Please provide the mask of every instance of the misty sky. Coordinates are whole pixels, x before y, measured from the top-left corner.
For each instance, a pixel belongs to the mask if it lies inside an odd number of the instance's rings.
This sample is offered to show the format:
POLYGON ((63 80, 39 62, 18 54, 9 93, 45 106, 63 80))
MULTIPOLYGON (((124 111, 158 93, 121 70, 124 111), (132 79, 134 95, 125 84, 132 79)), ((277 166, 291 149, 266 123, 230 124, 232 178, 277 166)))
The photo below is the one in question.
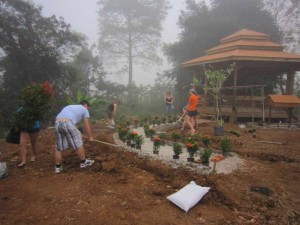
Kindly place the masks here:
MULTIPOLYGON (((98 37, 98 33, 97 0, 28 0, 39 6, 42 6, 42 12, 44 16, 49 16, 54 15, 63 17, 67 23, 71 24, 72 29, 76 31, 80 32, 86 35, 88 39, 89 44, 97 43, 98 37)), ((177 24, 179 14, 180 10, 185 9, 185 0, 173 0, 175 1, 170 1, 173 7, 168 11, 168 15, 163 25, 164 29, 162 36, 162 42, 169 43, 174 43, 177 39, 179 30, 177 24)), ((144 71, 138 68, 135 68, 133 76, 133 80, 138 84, 153 84, 157 72, 160 72, 167 68, 171 68, 170 67, 165 59, 163 66, 152 66, 151 71, 144 71)), ((123 76, 123 78, 119 77, 110 77, 113 82, 117 80, 124 84, 127 84, 128 78, 127 76, 123 76)))

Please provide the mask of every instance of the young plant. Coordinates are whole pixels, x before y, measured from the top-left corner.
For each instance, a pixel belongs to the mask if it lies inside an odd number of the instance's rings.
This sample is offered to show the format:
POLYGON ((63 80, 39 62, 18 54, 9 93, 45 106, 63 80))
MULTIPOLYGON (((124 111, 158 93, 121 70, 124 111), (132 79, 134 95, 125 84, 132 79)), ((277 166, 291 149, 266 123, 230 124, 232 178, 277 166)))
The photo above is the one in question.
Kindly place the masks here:
POLYGON ((176 133, 172 133, 172 138, 174 142, 178 142, 180 140, 181 136, 180 135, 176 133))
POLYGON ((187 142, 186 145, 187 150, 189 154, 190 158, 193 158, 198 150, 199 147, 197 142, 192 140, 191 140, 187 142))
POLYGON ((134 141, 136 145, 137 146, 141 146, 143 142, 143 136, 141 135, 136 135, 134 139, 134 141))
POLYGON ((160 147, 161 141, 162 140, 158 137, 154 137, 153 140, 153 152, 158 152, 160 147))
POLYGON ((203 164, 207 164, 209 163, 209 159, 213 151, 211 150, 213 149, 208 148, 204 148, 204 150, 200 152, 201 161, 203 164))
POLYGON ((176 142, 174 142, 173 145, 173 151, 175 156, 179 156, 182 152, 182 145, 180 143, 176 142))
POLYGON ((223 137, 225 138, 222 138, 220 142, 220 146, 223 152, 223 155, 226 156, 227 156, 229 152, 231 149, 231 139, 227 137, 223 137))
POLYGON ((207 148, 210 143, 210 141, 208 137, 209 136, 204 135, 203 134, 200 138, 203 145, 207 148))

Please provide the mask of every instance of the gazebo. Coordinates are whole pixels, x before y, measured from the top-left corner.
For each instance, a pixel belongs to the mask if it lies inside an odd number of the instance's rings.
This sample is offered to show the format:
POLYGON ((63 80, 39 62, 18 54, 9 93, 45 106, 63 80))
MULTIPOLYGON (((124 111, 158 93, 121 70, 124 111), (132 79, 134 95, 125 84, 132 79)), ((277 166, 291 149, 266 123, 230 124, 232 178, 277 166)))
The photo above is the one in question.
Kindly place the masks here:
MULTIPOLYGON (((220 40, 220 44, 206 51, 206 55, 181 63, 182 68, 187 68, 193 70, 193 75, 195 78, 199 76, 199 72, 204 71, 204 66, 211 65, 215 67, 225 67, 233 63, 236 65, 232 75, 233 79, 232 89, 234 98, 237 98, 236 91, 238 87, 238 79, 240 71, 250 71, 250 75, 255 76, 255 71, 263 71, 270 74, 278 73, 287 74, 285 95, 293 95, 294 79, 296 71, 300 71, 300 55, 284 52, 282 45, 269 41, 269 35, 251 30, 243 29, 220 40)), ((235 105, 232 105, 232 114, 235 120, 239 116, 235 105)), ((264 101, 264 96, 262 96, 262 101, 264 101)), ((204 101, 204 106, 206 105, 204 101)))

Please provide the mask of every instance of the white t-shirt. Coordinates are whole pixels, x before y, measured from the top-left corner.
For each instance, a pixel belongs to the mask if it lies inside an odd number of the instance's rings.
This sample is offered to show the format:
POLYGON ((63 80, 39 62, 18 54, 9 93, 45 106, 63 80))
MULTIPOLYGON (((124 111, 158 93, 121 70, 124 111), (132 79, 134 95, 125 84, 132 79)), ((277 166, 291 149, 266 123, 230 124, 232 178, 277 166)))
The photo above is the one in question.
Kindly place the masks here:
POLYGON ((64 107, 61 112, 57 115, 56 119, 62 118, 66 118, 71 119, 71 121, 75 124, 79 123, 81 121, 85 118, 89 118, 90 117, 89 112, 84 106, 80 105, 69 105, 65 107, 64 107))

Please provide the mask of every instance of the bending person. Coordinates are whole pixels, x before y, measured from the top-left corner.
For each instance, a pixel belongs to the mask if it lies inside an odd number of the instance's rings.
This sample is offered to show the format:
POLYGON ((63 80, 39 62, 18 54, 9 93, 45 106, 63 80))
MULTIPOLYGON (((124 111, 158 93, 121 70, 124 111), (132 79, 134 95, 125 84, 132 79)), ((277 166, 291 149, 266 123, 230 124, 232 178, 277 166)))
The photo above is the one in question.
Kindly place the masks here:
POLYGON ((70 105, 63 108, 61 112, 57 115, 55 125, 56 139, 55 162, 55 173, 61 173, 62 169, 63 169, 62 164, 62 152, 70 146, 76 151, 78 156, 80 160, 80 168, 84 168, 93 164, 95 160, 86 159, 85 152, 82 139, 81 132, 77 129, 76 124, 83 120, 84 120, 84 124, 85 130, 88 136, 88 141, 93 141, 92 133, 90 124, 89 119, 89 112, 88 110, 89 104, 87 100, 83 100, 79 105, 70 105))

